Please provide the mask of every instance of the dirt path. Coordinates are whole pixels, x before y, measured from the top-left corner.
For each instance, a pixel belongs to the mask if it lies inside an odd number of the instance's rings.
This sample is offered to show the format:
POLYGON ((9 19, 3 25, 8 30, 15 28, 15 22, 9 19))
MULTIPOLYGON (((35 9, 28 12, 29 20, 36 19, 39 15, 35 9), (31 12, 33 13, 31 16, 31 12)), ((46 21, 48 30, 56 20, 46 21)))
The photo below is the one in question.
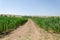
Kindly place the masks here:
POLYGON ((40 28, 40 30, 30 18, 27 23, 22 26, 21 26, 12 32, 10 33, 12 34, 8 35, 1 39, 0 40, 60 40, 60 35, 58 36, 55 35, 57 34, 52 34, 47 32, 40 28))

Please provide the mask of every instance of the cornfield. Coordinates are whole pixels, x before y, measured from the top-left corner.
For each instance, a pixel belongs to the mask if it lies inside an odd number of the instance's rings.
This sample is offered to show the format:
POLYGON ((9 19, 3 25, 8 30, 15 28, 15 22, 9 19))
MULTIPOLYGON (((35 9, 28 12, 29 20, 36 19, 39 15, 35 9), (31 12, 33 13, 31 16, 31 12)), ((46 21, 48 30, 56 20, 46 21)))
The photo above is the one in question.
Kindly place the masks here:
POLYGON ((4 16, 0 15, 0 34, 4 33, 2 34, 4 34, 11 31, 12 30, 13 30, 19 26, 20 25, 24 24, 27 20, 27 18, 20 17, 10 16, 4 16))
POLYGON ((60 33, 60 17, 33 17, 32 20, 40 26, 38 27, 40 27, 46 30, 46 31, 50 31, 56 33, 60 33))

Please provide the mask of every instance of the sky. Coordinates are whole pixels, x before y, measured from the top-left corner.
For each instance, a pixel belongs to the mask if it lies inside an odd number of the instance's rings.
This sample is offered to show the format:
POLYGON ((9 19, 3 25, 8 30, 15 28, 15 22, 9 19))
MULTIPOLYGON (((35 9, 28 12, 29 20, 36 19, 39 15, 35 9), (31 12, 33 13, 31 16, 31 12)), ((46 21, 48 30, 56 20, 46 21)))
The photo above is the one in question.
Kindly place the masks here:
POLYGON ((30 15, 39 16, 60 16, 60 0, 0 0, 0 14, 8 14, 21 15, 29 15, 32 16, 30 15))

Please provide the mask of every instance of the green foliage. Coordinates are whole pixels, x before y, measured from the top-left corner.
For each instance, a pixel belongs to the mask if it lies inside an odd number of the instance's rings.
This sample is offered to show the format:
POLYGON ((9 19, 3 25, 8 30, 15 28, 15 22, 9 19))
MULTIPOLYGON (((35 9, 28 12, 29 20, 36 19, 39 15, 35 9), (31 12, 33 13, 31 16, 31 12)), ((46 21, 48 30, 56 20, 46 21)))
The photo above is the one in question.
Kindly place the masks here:
POLYGON ((0 34, 4 33, 9 32, 12 30, 13 30, 19 26, 20 25, 24 24, 27 20, 27 18, 20 17, 10 16, 5 16, 1 15, 0 18, 0 34))
POLYGON ((60 17, 34 17, 32 18, 33 20, 34 21, 41 27, 48 31, 52 30, 52 31, 56 33, 60 33, 60 17))

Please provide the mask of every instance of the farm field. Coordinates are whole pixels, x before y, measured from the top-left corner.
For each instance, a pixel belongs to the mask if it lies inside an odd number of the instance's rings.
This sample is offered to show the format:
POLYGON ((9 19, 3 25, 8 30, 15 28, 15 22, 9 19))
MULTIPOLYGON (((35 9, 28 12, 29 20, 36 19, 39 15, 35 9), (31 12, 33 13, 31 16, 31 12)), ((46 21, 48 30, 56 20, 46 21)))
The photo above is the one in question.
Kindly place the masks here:
POLYGON ((20 27, 15 30, 11 32, 12 33, 8 35, 1 39, 0 40, 60 40, 60 34, 50 33, 41 28, 37 25, 30 19, 28 19, 27 23, 26 23, 22 26, 18 26, 20 27))
POLYGON ((0 0, 0 40, 60 40, 60 0, 0 0))
POLYGON ((5 16, 7 15, 3 16, 1 14, 0 19, 0 26, 1 24, 0 29, 0 35, 5 35, 4 37, 0 38, 0 40, 60 40, 60 28, 59 25, 60 27, 59 23, 60 25, 59 19, 60 21, 60 17, 39 17, 25 16, 18 17, 14 16, 5 16), (6 34, 10 32, 11 33, 7 35, 6 34))
POLYGON ((19 27, 17 26, 19 26, 25 23, 28 19, 21 17, 9 16, 3 15, 5 16, 1 15, 0 16, 0 36, 6 34, 15 29, 19 27))
POLYGON ((38 25, 42 28, 46 30, 47 31, 55 33, 60 33, 60 17, 32 17, 32 20, 38 25))

